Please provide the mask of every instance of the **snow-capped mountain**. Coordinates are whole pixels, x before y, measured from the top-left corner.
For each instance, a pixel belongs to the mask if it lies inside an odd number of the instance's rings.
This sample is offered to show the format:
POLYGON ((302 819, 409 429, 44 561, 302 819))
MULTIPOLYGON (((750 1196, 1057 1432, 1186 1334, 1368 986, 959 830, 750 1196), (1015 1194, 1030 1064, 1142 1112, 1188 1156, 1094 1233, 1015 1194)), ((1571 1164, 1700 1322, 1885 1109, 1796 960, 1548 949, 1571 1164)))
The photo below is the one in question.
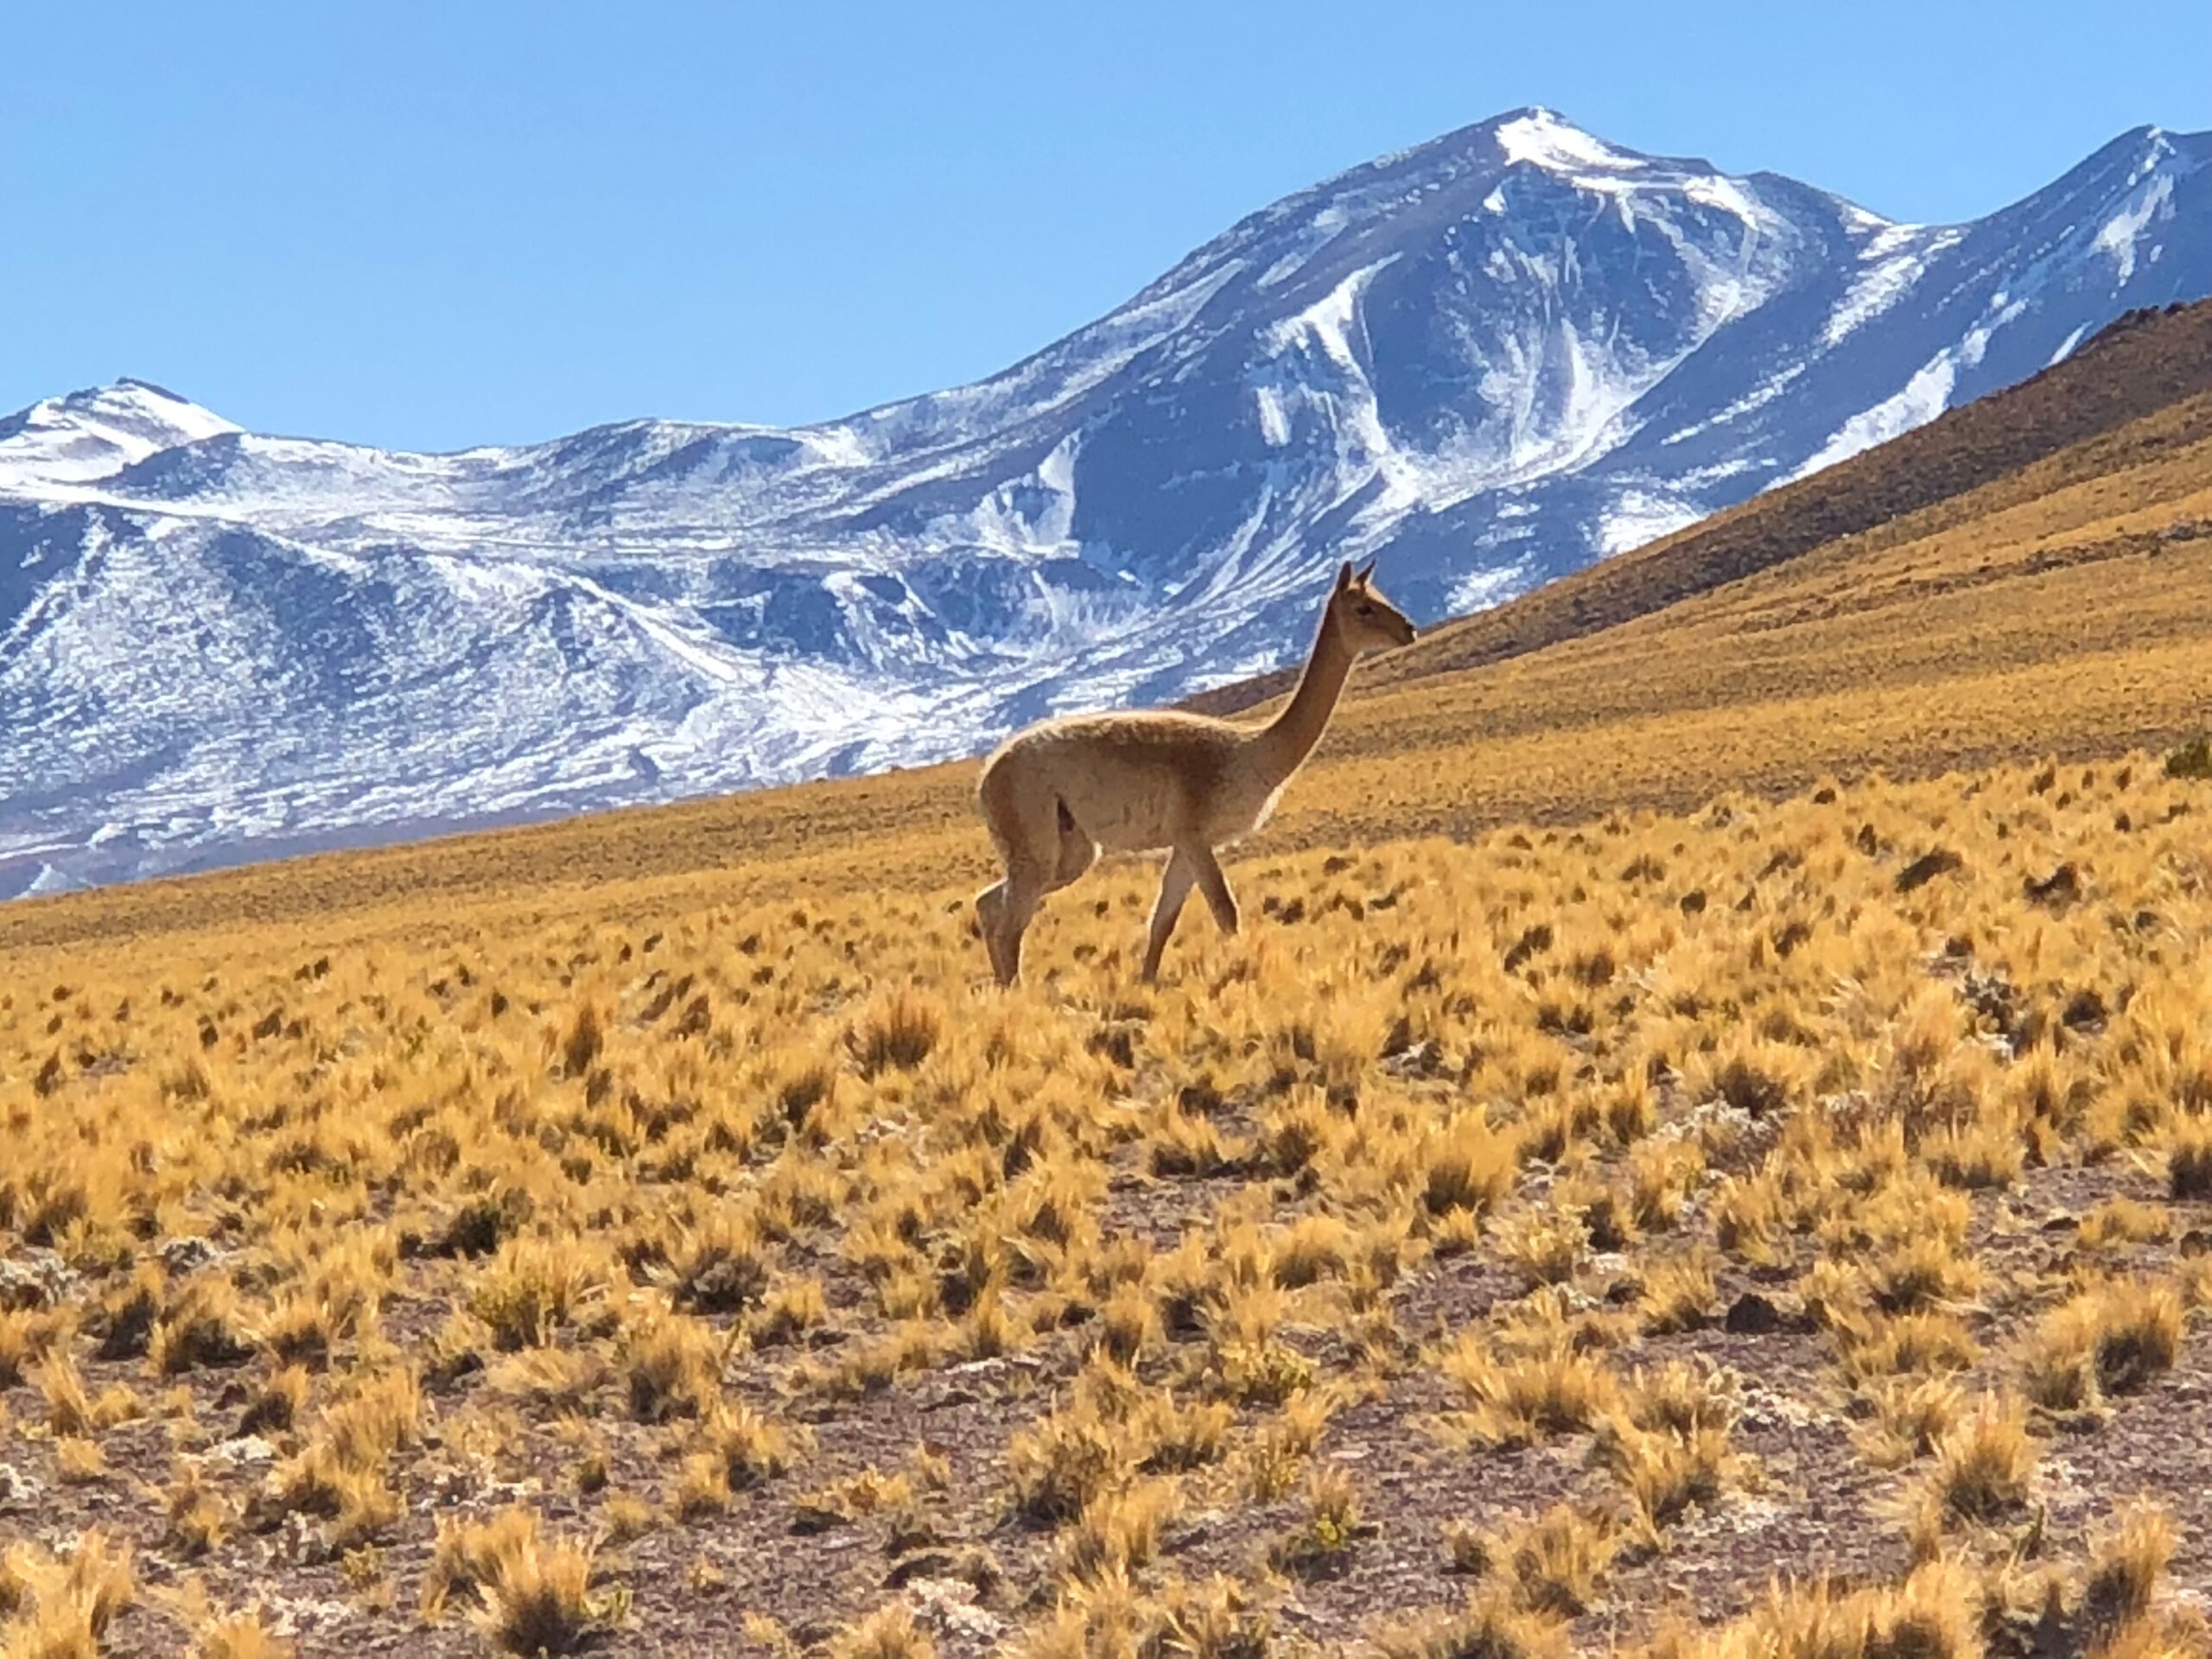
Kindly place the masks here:
POLYGON ((1542 110, 1522 110, 1355 169, 1248 217, 1105 318, 990 379, 803 430, 631 421, 536 446, 427 456, 250 433, 162 389, 134 381, 47 401, 0 422, 0 894, 128 877, 294 849, 955 756, 1045 713, 1110 702, 1158 702, 1279 664, 1305 647, 1317 576, 1339 557, 1380 556, 1389 591, 1424 620, 1483 606, 1840 459, 2051 363, 2125 309, 2212 293, 2212 136, 2131 131, 2024 202, 1958 226, 1899 226, 1802 182, 1621 149, 1542 110))

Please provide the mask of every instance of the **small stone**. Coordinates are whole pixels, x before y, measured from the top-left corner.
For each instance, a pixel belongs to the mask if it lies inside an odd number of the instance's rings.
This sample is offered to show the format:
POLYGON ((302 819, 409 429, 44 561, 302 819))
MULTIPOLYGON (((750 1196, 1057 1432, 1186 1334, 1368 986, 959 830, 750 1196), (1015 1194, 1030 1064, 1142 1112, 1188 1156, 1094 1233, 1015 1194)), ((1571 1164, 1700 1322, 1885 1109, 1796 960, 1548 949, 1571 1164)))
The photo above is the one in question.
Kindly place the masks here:
POLYGON ((1942 875, 1964 868, 1963 860, 1955 851, 1938 847, 1922 855, 1899 871, 1894 880, 1894 887, 1899 893, 1910 893, 1942 875))
POLYGON ((322 1598, 294 1599, 275 1594, 264 1603, 264 1616, 271 1633, 289 1640, 305 1633, 334 1629, 353 1621, 358 1615, 354 1608, 343 1601, 322 1598))
POLYGON ((957 1575, 960 1557, 950 1549, 938 1547, 924 1547, 903 1554, 893 1563, 885 1580, 886 1587, 895 1589, 901 1588, 915 1581, 946 1579, 957 1575))
POLYGON ((1782 1328, 1783 1319, 1780 1311, 1772 1300, 1757 1292, 1746 1292, 1730 1306, 1725 1319, 1725 1330, 1731 1334, 1764 1335, 1771 1333, 1782 1328))
POLYGON ((1192 1513, 1169 1528, 1163 1546, 1168 1554, 1179 1553, 1205 1542, 1216 1535, 1224 1517, 1222 1510, 1208 1510, 1192 1513))
POLYGON ((270 1441, 257 1434, 247 1434, 217 1443, 206 1453, 206 1462, 221 1468, 233 1468, 268 1464, 276 1459, 276 1448, 270 1441))
POLYGON ((917 1621, 939 1637, 986 1643, 995 1642, 1005 1632, 1005 1621, 976 1604, 975 1586, 958 1578, 918 1578, 906 1586, 917 1621))
POLYGON ((10 1465, 0 1464, 0 1512, 18 1509, 26 1509, 36 1503, 43 1492, 42 1484, 29 1475, 22 1473, 10 1465))
POLYGON ((174 1277, 184 1277, 213 1264, 222 1254, 207 1238, 194 1236, 183 1236, 165 1240, 158 1248, 157 1254, 165 1269, 174 1277))
POLYGON ((2026 878, 2024 891, 2030 899, 2059 908, 2077 901, 2082 895, 2082 885, 2078 868, 2070 861, 2062 863, 2045 878, 2026 878))
POLYGON ((334 1552, 327 1528, 306 1516, 296 1511, 285 1515, 273 1547, 276 1558, 296 1566, 317 1566, 332 1559, 334 1552))
POLYGON ((68 1299, 76 1277, 56 1251, 42 1248, 30 1248, 14 1258, 0 1259, 0 1308, 37 1309, 58 1305, 68 1299))

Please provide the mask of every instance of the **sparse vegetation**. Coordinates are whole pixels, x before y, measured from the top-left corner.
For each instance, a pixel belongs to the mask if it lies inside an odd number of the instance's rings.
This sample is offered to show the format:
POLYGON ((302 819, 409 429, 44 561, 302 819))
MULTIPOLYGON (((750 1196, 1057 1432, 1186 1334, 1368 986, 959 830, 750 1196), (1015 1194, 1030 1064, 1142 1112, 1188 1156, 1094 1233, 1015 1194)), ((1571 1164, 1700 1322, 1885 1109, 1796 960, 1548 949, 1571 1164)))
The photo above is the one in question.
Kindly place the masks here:
MULTIPOLYGON (((0 1104, 25 1155, 0 1172, 0 1408, 32 1426, 7 1474, 99 1525, 158 1424, 173 1449, 142 1549, 207 1578, 226 1607, 266 1600, 265 1552, 345 1564, 358 1620, 412 1593, 432 1623, 518 1652, 582 1643, 666 1587, 620 1573, 622 1550, 673 1530, 700 1540, 696 1580, 806 1627, 806 1595, 767 1567, 817 1533, 876 1541, 893 1583, 828 1586, 836 1646, 912 1651, 967 1626, 1237 1648, 1290 1586, 1393 1650, 1550 1653, 1640 1609, 1672 1558, 1754 1504, 1794 1502, 1766 1471, 1777 1421, 1828 1422, 1868 1483, 1902 1482, 1910 1503, 1859 1498, 1852 1525, 1931 1564, 1894 1594, 1919 1608, 1942 1560, 2038 1522, 2044 1438, 2066 1421, 2069 1467, 2185 1357, 2212 1111, 2212 1001, 2189 965, 2212 910, 2181 785, 2143 760, 2087 774, 2045 766, 1785 802, 1255 863, 1242 877, 1267 925, 1193 944, 1186 974, 1135 998, 1111 944, 1144 899, 1141 872, 1097 876, 1093 909, 1040 923, 1041 986, 1007 998, 986 988, 955 902, 804 903, 328 953, 266 950, 267 969, 191 963, 168 945, 97 984, 58 960, 16 972, 0 1012, 0 1104), (1362 1575, 1415 1560, 1432 1584, 1422 1618, 1360 1615, 1362 1575), (2055 908, 2028 891, 2063 844, 2101 899, 2055 908), (547 1468, 585 1518, 577 1530, 512 1492, 547 1468), (1957 852, 1940 881, 1895 878, 1929 843, 1957 852), (442 1527, 418 1583, 381 1567, 442 1527), (905 1420, 943 1444, 885 1444, 867 1426, 905 1420), (1472 1516, 1446 1500, 1497 1481, 1504 1503, 1472 1516), (434 1522, 433 1493, 480 1505, 434 1522)), ((2082 1563, 2071 1597, 2114 1630, 2162 1616, 2145 1599, 2162 1534, 2142 1519, 2045 1543, 2082 1563)), ((1738 1581, 1736 1611, 1798 1632, 1815 1608, 1738 1581)), ((13 1591, 15 1620, 67 1618, 53 1589, 13 1591)))
POLYGON ((2177 1587, 2202 1596, 2205 1421, 2192 1322, 2212 1293, 2212 892, 2197 773, 2164 759, 2212 696, 2205 562, 2144 548, 2160 523, 2201 513, 2212 407, 2183 404, 1680 607, 1484 670, 1354 698, 1268 838, 1236 861, 1241 932, 1191 931, 1156 986, 1135 973, 1155 872, 1109 864, 1036 924, 1024 989, 996 992, 965 907, 986 855, 951 770, 0 910, 0 1654, 620 1649, 626 1629, 772 1651, 1256 1656, 1310 1642, 1409 1656, 1844 1659, 2201 1651, 2177 1587), (1668 1624, 1668 1586, 1686 1585, 1704 1624, 1668 1624))
POLYGON ((2168 752, 2163 766, 2166 776, 2176 779, 2212 779, 2212 736, 2200 734, 2168 752))

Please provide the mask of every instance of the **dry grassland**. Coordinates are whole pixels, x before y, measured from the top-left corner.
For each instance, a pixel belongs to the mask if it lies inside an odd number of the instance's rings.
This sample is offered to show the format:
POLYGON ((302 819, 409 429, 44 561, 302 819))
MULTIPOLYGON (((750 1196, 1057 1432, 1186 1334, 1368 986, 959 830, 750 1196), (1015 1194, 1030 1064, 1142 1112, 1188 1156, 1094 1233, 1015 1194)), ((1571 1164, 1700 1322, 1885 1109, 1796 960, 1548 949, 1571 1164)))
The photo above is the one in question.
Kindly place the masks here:
POLYGON ((2199 1313, 2212 1288, 2212 864, 2206 785, 2142 755, 1905 784, 1864 783, 1351 852, 1259 853, 1241 867, 1244 933, 1187 930, 1159 988, 1132 984, 1149 883, 1125 867, 1059 896, 1035 931, 1032 988, 992 991, 960 890, 715 905, 626 888, 583 920, 462 908, 416 937, 308 948, 295 927, 15 958, 0 1005, 0 1654, 571 1652, 1202 1656, 1329 1653, 1523 1659, 1617 1648, 1659 1659, 1874 1659, 2204 1652, 2212 1567, 2212 1410, 2199 1313))
POLYGON ((1032 987, 992 990, 965 901, 990 868, 963 766, 596 818, 0 908, 0 1656, 498 1652, 1236 1659, 1323 1652, 1419 1659, 1958 1659, 2212 1654, 2212 1386, 2201 1326, 2212 1286, 2212 756, 2165 752, 2212 721, 2212 309, 2149 321, 2029 386, 1669 543, 1374 664, 1271 829, 1232 866, 1248 923, 1232 940, 1190 918, 1158 988, 1133 982, 1153 872, 1113 866, 1051 900, 1031 938, 1032 987))

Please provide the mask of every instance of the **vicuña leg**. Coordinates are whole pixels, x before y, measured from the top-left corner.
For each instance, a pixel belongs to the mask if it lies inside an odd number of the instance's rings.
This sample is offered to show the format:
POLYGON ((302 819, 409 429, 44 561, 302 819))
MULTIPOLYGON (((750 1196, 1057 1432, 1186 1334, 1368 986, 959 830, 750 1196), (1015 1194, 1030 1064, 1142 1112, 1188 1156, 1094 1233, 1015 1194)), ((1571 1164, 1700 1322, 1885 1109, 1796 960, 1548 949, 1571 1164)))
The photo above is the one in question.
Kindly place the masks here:
POLYGON ((1195 880, 1195 870, 1189 859, 1179 849, 1172 854, 1166 868, 1150 924, 1148 939, 1141 976, 1147 983, 1156 979, 1164 950, 1195 880))
POLYGON ((996 977, 1001 986, 1012 985, 1019 976, 1021 938, 1044 894, 1052 886, 1061 861, 1059 803, 1054 796, 1027 792, 1016 779, 987 779, 982 803, 1006 871, 1005 880, 977 898, 977 913, 996 977))
POLYGON ((1008 873, 1002 896, 996 946, 992 954, 1001 986, 1011 986, 1019 980, 1023 937, 1048 886, 1048 874, 1042 867, 1024 863, 1008 873))
POLYGON ((1025 853, 1015 856, 1009 877, 980 894, 976 901, 979 924, 999 983, 1008 986, 1018 977, 1021 937, 1042 896, 1077 880, 1090 867, 1097 855, 1096 845, 1079 830, 1063 820, 1058 840, 1056 861, 1048 876, 1038 876, 1025 853))
POLYGON ((1002 880, 979 893, 975 901, 979 931, 987 949, 995 976, 1003 985, 1008 976, 1003 966, 1000 942, 1000 931, 1002 922, 1006 883, 1002 880))
POLYGON ((1180 849, 1191 861, 1198 886, 1223 932, 1232 935, 1238 931, 1239 921, 1238 908, 1211 848, 1199 842, 1180 849))

